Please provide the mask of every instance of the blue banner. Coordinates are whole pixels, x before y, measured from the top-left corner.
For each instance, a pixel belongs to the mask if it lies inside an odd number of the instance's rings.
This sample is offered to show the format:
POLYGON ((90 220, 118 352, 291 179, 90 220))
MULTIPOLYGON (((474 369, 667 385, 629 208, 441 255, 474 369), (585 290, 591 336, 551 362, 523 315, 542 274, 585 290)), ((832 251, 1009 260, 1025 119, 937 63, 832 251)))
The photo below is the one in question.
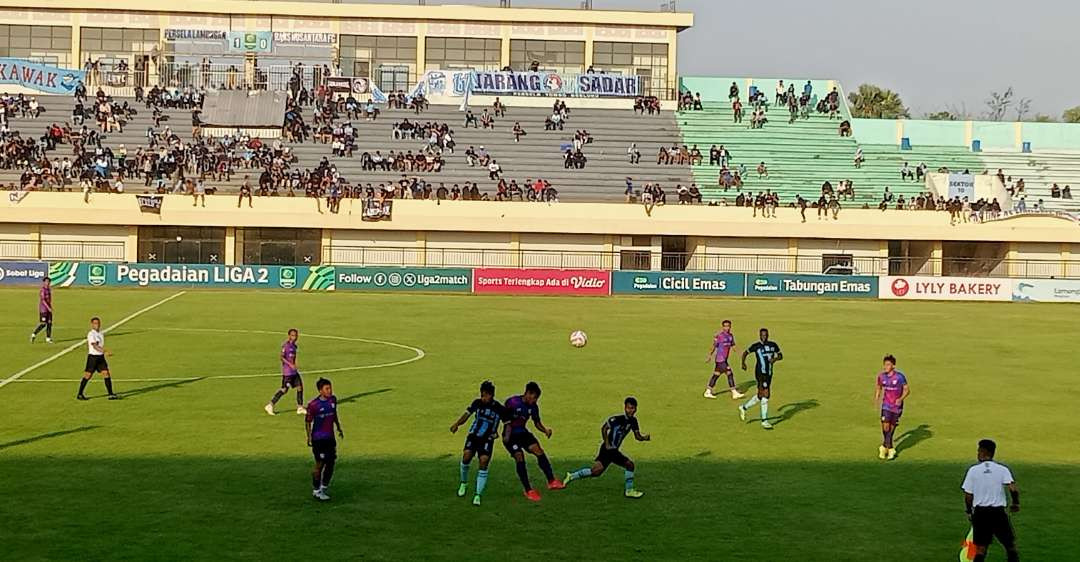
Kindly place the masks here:
POLYGON ((0 84, 12 84, 52 94, 72 94, 79 83, 84 82, 85 76, 85 71, 60 68, 15 58, 0 58, 0 84))
POLYGON ((0 262, 0 285, 20 285, 39 284, 48 272, 48 264, 44 262, 0 262))
POLYGON ((642 94, 642 78, 637 76, 592 73, 580 74, 564 74, 550 72, 476 71, 471 74, 471 86, 455 83, 455 95, 465 95, 469 92, 480 94, 566 95, 571 96, 633 97, 642 94))
POLYGON ((749 274, 747 277, 746 296, 821 297, 859 298, 878 298, 878 278, 874 276, 813 275, 779 274, 749 274))
POLYGON ((693 272, 615 271, 612 277, 612 292, 616 294, 679 294, 725 296, 744 296, 746 275, 741 273, 699 273, 693 272))

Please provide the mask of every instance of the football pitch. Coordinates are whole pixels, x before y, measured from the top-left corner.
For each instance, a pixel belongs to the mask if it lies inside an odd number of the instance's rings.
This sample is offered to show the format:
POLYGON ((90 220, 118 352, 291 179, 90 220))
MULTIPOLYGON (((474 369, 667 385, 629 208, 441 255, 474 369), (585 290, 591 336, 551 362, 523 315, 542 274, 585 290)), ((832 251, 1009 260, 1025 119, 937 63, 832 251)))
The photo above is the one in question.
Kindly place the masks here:
MULTIPOLYGON (((1028 560, 1074 560, 1080 549, 1075 523, 1080 515, 1080 463, 1076 337, 1078 308, 1067 305, 703 299, 507 297, 221 291, 56 289, 54 345, 26 341, 36 322, 37 289, 0 291, 0 329, 4 359, 0 391, 4 412, 0 426, 0 520, 4 521, 3 559, 239 559, 500 560, 954 560, 968 528, 959 486, 981 437, 993 438, 1021 488, 1023 510, 1013 518, 1022 557, 1028 560), (541 418, 555 433, 542 441, 558 476, 591 463, 600 442, 600 427, 629 394, 638 398, 640 425, 652 442, 625 441, 623 451, 636 462, 637 500, 623 498, 622 468, 549 492, 532 456, 529 473, 544 499, 536 505, 523 498, 512 460, 497 444, 482 507, 471 506, 476 460, 465 499, 456 497, 463 432, 448 431, 486 378, 495 382, 499 400, 521 392, 530 379, 541 383, 541 418), (310 401, 319 375, 332 379, 344 433, 329 503, 317 503, 310 495, 311 456, 292 393, 280 400, 275 418, 261 410, 280 383, 279 349, 288 327, 300 329, 298 362, 310 401), (741 423, 733 400, 701 397, 712 366, 705 361, 712 335, 725 317, 733 320, 739 355, 765 326, 785 353, 776 370, 770 408, 774 431, 761 429, 755 407, 741 423), (912 387, 898 434, 897 460, 878 461, 879 411, 872 402, 875 377, 885 353, 895 354, 912 387), (88 318, 99 314, 106 328, 128 318, 105 335, 116 388, 123 400, 107 401, 99 378, 88 387, 89 402, 74 400, 85 357, 88 318), (575 350, 566 339, 575 328, 588 332, 588 346, 575 350)), ((740 388, 752 386, 753 374, 737 370, 740 388)), ((1005 559, 995 544, 990 559, 1005 559)))

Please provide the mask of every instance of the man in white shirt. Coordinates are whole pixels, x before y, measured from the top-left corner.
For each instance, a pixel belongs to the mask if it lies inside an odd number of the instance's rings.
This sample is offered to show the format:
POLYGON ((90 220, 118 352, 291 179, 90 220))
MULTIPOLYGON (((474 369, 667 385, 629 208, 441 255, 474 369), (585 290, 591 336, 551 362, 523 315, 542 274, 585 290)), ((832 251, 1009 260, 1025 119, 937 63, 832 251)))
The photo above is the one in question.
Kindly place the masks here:
POLYGON ((113 390, 109 368, 106 357, 113 355, 104 348, 104 336, 100 329, 100 320, 97 316, 90 321, 91 328, 87 335, 88 353, 83 376, 80 382, 79 391, 77 395, 77 400, 88 400, 84 393, 85 388, 94 373, 100 372, 104 380, 109 400, 119 399, 119 395, 115 394, 113 390))
POLYGON ((1019 557, 1015 542, 1015 536, 1006 509, 1007 500, 1003 488, 1008 487, 1012 501, 1008 511, 1015 513, 1020 509, 1019 492, 1010 470, 1005 466, 993 461, 996 445, 994 441, 983 438, 978 445, 978 463, 969 468, 962 485, 965 497, 966 512, 972 524, 973 540, 976 547, 975 562, 985 561, 988 548, 995 536, 1005 549, 1009 562, 1017 562, 1019 557))

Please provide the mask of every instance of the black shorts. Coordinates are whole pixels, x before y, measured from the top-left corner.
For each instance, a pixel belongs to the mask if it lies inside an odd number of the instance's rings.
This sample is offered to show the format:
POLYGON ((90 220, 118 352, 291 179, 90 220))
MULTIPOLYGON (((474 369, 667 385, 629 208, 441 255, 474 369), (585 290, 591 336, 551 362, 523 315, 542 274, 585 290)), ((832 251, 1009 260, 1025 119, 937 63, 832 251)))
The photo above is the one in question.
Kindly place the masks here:
POLYGON ((84 372, 93 373, 110 370, 104 355, 100 355, 88 354, 84 370, 84 372))
POLYGON ((40 323, 45 324, 51 324, 53 320, 53 316, 52 312, 40 312, 39 317, 40 323))
POLYGON ((1007 549, 1013 548, 1015 544, 1015 536, 1005 507, 975 507, 972 515, 973 541, 977 546, 989 546, 995 537, 1007 549))
POLYGON ((618 466, 624 467, 629 463, 629 459, 617 449, 609 449, 601 445, 595 460, 600 463, 606 468, 609 464, 614 464, 618 466))
POLYGON ((504 442, 504 446, 512 456, 518 451, 527 452, 531 446, 539 444, 535 436, 531 432, 525 431, 524 432, 512 433, 508 441, 504 442))
POLYGON ((773 375, 771 374, 764 374, 756 372, 755 377, 758 390, 767 390, 771 387, 773 375))
POLYGON ((316 462, 331 462, 336 460, 336 440, 333 439, 312 440, 312 451, 316 462))
POLYGON ((466 438, 464 446, 464 450, 472 451, 475 455, 483 457, 484 456, 490 457, 493 451, 494 435, 487 437, 479 437, 470 433, 466 438))
POLYGON ((302 380, 301 375, 297 372, 296 374, 290 375, 282 375, 282 384, 281 388, 285 389, 294 388, 302 386, 302 380))

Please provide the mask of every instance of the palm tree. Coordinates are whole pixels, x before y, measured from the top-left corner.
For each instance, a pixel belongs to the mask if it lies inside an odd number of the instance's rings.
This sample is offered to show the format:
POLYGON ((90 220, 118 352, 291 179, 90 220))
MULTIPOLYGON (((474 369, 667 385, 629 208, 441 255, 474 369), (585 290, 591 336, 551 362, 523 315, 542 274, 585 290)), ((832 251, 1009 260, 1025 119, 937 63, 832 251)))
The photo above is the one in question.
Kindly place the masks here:
POLYGON ((899 95, 895 92, 870 84, 861 84, 856 91, 849 94, 848 98, 851 105, 851 112, 853 117, 888 119, 903 118, 909 117, 908 109, 904 105, 899 95))

